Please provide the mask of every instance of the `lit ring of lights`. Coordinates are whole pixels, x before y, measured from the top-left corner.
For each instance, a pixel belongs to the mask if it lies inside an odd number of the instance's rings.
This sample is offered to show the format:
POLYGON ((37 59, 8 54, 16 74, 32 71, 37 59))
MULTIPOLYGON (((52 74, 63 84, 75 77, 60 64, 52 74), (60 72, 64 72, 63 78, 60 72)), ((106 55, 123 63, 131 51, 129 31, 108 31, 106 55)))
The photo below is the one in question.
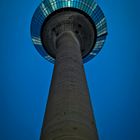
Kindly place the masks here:
POLYGON ((97 37, 95 45, 93 48, 93 50, 87 56, 83 58, 83 61, 84 63, 90 60, 94 57, 96 56, 103 46, 107 35, 107 26, 105 17, 102 11, 99 6, 98 6, 94 0, 44 0, 39 6, 36 10, 33 16, 31 24, 31 34, 33 43, 38 51, 44 58, 53 63, 55 62, 55 59, 46 52, 43 46, 41 39, 41 29, 44 22, 47 17, 52 13, 57 10, 62 8, 66 8, 70 7, 71 8, 75 8, 81 10, 90 16, 94 23, 96 27, 97 33, 97 37))

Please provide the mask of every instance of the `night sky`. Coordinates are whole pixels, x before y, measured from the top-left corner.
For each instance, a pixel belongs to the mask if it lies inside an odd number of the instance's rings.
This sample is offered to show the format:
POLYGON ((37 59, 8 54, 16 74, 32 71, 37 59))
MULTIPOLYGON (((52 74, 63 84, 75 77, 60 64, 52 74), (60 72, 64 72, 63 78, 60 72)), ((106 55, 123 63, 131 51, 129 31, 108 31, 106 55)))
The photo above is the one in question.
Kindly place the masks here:
MULTIPOLYGON (((93 59, 89 62, 85 64, 85 69, 90 92, 91 101, 94 108, 94 112, 100 140, 140 140, 140 34, 140 0, 97 0, 97 2, 103 11, 106 17, 108 26, 108 35, 104 46, 100 53, 93 59)), ((42 0, 0 0, 0 43, 1 41, 0 50, 0 140, 39 140, 40 131, 42 124, 45 108, 47 98, 53 69, 53 65, 40 56, 33 45, 30 34, 30 25, 32 16, 35 10, 41 1, 42 0)))

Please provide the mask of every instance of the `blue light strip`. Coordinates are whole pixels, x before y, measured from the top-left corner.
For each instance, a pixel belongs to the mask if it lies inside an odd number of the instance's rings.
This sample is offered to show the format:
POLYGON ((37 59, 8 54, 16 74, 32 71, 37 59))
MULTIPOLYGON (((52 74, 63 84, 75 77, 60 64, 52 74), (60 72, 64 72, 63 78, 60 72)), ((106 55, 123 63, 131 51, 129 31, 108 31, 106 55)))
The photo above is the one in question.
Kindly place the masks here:
POLYGON ((43 0, 42 2, 36 10, 33 16, 31 24, 31 34, 33 43, 38 51, 44 58, 53 63, 55 62, 55 59, 50 56, 44 49, 42 44, 40 36, 41 28, 47 16, 56 10, 67 7, 76 8, 81 10, 88 14, 96 25, 97 35, 97 40, 95 46, 89 55, 82 59, 84 63, 88 61, 97 55, 103 46, 107 35, 107 26, 105 17, 102 11, 99 6, 98 6, 94 0, 43 0))

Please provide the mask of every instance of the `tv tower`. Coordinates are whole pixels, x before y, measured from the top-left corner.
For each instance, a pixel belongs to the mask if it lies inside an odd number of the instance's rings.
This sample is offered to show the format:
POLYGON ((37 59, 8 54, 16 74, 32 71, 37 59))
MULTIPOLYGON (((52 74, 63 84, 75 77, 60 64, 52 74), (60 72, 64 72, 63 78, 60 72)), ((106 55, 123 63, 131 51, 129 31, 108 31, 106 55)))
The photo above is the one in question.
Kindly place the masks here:
POLYGON ((107 34, 107 29, 106 20, 104 15, 102 11, 94 0, 43 0, 36 10, 33 16, 31 24, 31 32, 32 40, 36 48, 41 55, 50 62, 54 63, 54 67, 46 109, 42 126, 40 140, 98 140, 98 135, 89 94, 83 63, 87 62, 97 55, 101 49, 105 41, 107 34))

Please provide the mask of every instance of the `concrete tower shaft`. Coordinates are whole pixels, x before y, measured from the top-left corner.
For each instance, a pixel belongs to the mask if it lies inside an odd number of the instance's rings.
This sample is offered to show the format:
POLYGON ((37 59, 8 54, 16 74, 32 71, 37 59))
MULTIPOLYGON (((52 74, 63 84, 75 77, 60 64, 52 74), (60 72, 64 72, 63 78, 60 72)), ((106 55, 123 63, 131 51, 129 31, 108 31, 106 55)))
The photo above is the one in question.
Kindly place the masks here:
POLYGON ((50 88, 48 100, 42 128, 40 140, 98 140, 97 130, 96 129, 95 122, 92 110, 87 83, 84 70, 83 64, 80 47, 80 44, 74 33, 68 31, 59 35, 56 41, 57 52, 56 53, 56 59, 50 88))
POLYGON ((41 4, 37 8, 33 16, 31 24, 31 34, 33 43, 38 52, 47 60, 52 63, 55 64, 50 88, 48 100, 47 104, 42 128, 41 133, 40 140, 98 140, 98 136, 94 118, 86 79, 83 64, 87 62, 93 58, 99 53, 102 48, 106 38, 107 34, 107 28, 106 19, 103 12, 94 0, 42 0, 41 4))

